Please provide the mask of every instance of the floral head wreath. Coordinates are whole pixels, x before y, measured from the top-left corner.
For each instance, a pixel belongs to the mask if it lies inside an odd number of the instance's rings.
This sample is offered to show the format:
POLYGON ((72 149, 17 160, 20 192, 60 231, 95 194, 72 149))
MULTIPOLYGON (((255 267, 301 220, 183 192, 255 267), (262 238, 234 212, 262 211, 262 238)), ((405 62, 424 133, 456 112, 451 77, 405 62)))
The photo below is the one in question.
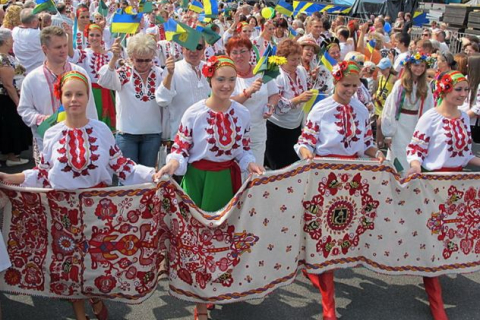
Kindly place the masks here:
POLYGON ((250 25, 247 22, 243 21, 242 21, 238 23, 236 27, 236 29, 237 33, 243 32, 242 31, 244 27, 250 25))
POLYGON ((84 7, 81 7, 77 9, 76 12, 76 16, 77 20, 78 18, 82 12, 86 12, 90 11, 88 9, 84 7))
POLYGON ((339 39, 335 37, 329 37, 323 36, 322 42, 321 42, 320 46, 322 50, 328 51, 331 47, 335 45, 340 46, 339 43, 339 39))
POLYGON ((236 68, 233 61, 228 56, 222 55, 218 55, 220 56, 213 56, 208 59, 207 63, 203 66, 202 71, 203 75, 209 80, 212 78, 216 70, 222 67, 228 66, 234 68, 236 71, 236 68))
POLYGON ((354 61, 342 61, 334 66, 332 70, 332 74, 336 83, 342 80, 344 76, 348 75, 349 74, 355 74, 359 75, 360 73, 360 68, 356 62, 354 61))
POLYGON ((430 59, 430 55, 425 54, 421 52, 416 52, 409 55, 408 55, 404 61, 401 63, 404 65, 408 63, 413 64, 418 64, 422 62, 428 63, 430 59))
POLYGON ((89 86, 88 81, 85 75, 77 71, 70 71, 63 74, 63 75, 59 77, 54 85, 54 89, 53 89, 55 97, 60 100, 61 98, 62 92, 62 88, 63 86, 68 80, 75 79, 81 80, 85 85, 88 89, 89 86))
POLYGON ((88 37, 89 33, 90 30, 97 29, 101 31, 102 33, 103 31, 103 30, 99 25, 95 24, 90 24, 90 23, 86 25, 84 31, 84 37, 88 37))
POLYGON ((465 81, 467 81, 466 77, 461 73, 458 71, 451 71, 440 74, 440 75, 437 80, 436 87, 436 92, 440 95, 438 96, 443 96, 452 91, 455 85, 460 82, 465 81))

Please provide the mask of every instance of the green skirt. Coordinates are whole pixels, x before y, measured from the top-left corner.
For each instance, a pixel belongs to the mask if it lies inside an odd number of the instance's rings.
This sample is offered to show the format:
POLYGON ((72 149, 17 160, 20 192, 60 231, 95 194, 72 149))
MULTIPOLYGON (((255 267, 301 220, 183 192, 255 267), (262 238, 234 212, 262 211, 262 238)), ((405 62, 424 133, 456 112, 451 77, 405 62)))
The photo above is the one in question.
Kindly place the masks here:
POLYGON ((189 164, 185 175, 181 183, 181 186, 185 192, 189 195, 196 205, 203 210, 211 212, 217 211, 224 207, 233 197, 232 182, 229 168, 218 172, 200 170, 189 164))

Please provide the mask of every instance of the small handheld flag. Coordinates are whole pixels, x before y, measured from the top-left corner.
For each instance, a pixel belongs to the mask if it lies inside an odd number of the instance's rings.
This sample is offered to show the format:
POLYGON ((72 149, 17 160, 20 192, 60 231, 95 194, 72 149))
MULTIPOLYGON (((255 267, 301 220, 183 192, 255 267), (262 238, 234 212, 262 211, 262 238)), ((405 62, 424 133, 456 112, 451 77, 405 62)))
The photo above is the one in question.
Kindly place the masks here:
POLYGON ((142 16, 141 14, 136 15, 124 14, 120 14, 116 13, 112 19, 111 28, 111 32, 115 33, 119 33, 132 34, 136 32, 139 26, 142 16))
POLYGON ((38 0, 37 3, 32 12, 32 14, 37 14, 43 11, 54 11, 56 10, 56 6, 54 2, 51 0, 38 0))
POLYGON ((376 43, 375 39, 371 39, 373 40, 368 41, 367 46, 367 48, 371 54, 372 54, 375 49, 376 43))
POLYGON ((63 106, 64 105, 61 105, 58 110, 46 119, 38 126, 37 131, 37 132, 43 140, 46 131, 58 123, 65 120, 66 116, 65 110, 63 106))
POLYGON ((174 35, 178 35, 184 33, 186 33, 186 31, 178 22, 173 19, 170 18, 164 25, 166 40, 168 41, 172 41, 174 35))
POLYGON ((304 113, 307 114, 310 112, 314 105, 326 98, 326 95, 321 93, 319 93, 318 89, 313 89, 309 90, 313 93, 312 99, 311 97, 305 104, 303 108, 304 113))
POLYGON ((194 1, 189 5, 188 9, 197 13, 200 13, 204 11, 204 8, 202 4, 198 1, 194 1))
POLYGON ((329 51, 325 51, 321 59, 322 64, 331 72, 333 68, 337 63, 337 61, 327 52, 329 51))
POLYGON ((294 10, 292 4, 289 3, 285 1, 279 1, 275 8, 275 12, 276 11, 289 17, 292 16, 294 10))

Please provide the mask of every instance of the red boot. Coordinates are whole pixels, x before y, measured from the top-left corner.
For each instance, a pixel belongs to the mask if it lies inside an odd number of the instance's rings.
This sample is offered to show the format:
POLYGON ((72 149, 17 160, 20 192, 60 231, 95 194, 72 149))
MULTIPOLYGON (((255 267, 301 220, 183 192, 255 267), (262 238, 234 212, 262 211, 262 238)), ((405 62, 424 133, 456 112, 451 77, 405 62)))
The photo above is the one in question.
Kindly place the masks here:
POLYGON ((430 307, 431 312, 434 320, 448 320, 444 307, 442 296, 442 290, 440 282, 438 277, 423 277, 424 287, 425 285, 425 290, 428 296, 430 307))
POLYGON ((310 274, 304 271, 303 274, 308 277, 314 286, 319 289, 322 297, 323 320, 337 320, 335 309, 335 304, 334 281, 334 275, 333 271, 328 271, 318 275, 314 274, 310 274))

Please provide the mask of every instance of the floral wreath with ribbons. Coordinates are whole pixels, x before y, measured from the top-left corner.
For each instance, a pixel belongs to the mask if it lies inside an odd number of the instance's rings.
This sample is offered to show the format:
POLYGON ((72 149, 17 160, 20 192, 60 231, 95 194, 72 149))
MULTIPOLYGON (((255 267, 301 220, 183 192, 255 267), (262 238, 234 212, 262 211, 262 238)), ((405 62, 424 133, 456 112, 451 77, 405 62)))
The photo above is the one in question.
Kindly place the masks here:
POLYGON ((454 86, 458 83, 463 81, 467 81, 466 77, 461 73, 458 71, 452 71, 441 74, 437 80, 436 91, 440 96, 443 96, 452 91, 454 86))
POLYGON ((76 79, 80 80, 84 83, 87 88, 89 87, 88 81, 85 75, 77 71, 70 71, 65 73, 57 79, 56 83, 54 84, 53 91, 55 97, 60 100, 61 99, 62 91, 62 87, 65 83, 67 81, 70 79, 76 79))
POLYGON ((103 30, 99 25, 91 23, 90 23, 86 25, 83 32, 84 36, 84 37, 88 37, 89 33, 89 31, 93 29, 97 29, 103 32, 103 30))
POLYGON ((355 61, 342 61, 334 66, 331 73, 335 80, 335 82, 341 81, 345 75, 350 74, 358 74, 360 73, 360 69, 358 65, 355 61))
POLYGON ((236 71, 236 68, 233 61, 228 56, 222 55, 218 55, 220 56, 214 56, 210 57, 202 69, 202 73, 207 79, 211 79, 213 76, 216 70, 222 67, 228 66, 234 68, 236 71))
POLYGON ((431 56, 427 54, 421 52, 417 52, 407 56, 403 62, 402 60, 402 65, 406 65, 407 63, 416 64, 423 62, 427 63, 428 66, 430 64, 431 56))

